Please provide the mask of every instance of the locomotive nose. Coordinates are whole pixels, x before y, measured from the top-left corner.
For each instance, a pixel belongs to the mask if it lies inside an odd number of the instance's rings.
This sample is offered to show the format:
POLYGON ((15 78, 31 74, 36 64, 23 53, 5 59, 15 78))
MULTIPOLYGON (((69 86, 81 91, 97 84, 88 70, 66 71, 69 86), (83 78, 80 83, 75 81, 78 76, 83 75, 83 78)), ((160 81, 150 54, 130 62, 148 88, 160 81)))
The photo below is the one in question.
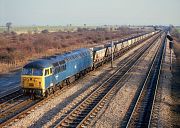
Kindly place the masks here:
POLYGON ((23 85, 21 86, 28 88, 42 88, 41 85, 42 87, 41 83, 42 85, 42 78, 33 76, 34 77, 22 77, 22 83, 23 85))

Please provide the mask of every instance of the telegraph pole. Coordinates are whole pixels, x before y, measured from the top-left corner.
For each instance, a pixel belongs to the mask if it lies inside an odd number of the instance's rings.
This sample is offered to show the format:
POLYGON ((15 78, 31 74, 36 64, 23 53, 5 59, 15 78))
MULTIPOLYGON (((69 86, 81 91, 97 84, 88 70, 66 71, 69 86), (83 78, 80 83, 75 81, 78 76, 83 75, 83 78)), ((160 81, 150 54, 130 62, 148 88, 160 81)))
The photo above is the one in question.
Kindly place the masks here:
POLYGON ((169 42, 170 54, 170 69, 172 69, 172 51, 173 45, 173 41, 171 41, 169 42))
POLYGON ((111 68, 113 68, 113 50, 114 42, 112 40, 111 45, 111 68))

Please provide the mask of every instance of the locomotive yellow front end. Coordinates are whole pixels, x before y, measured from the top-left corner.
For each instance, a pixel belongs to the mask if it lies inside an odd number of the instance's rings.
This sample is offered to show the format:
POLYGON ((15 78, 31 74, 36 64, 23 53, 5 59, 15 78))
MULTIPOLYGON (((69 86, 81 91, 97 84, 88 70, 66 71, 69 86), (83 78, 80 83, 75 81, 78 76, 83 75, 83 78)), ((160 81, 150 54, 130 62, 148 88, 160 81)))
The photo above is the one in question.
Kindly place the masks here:
POLYGON ((43 78, 40 76, 34 76, 22 75, 22 79, 21 77, 22 81, 21 79, 22 83, 22 87, 25 88, 30 88, 43 89, 43 78))
POLYGON ((43 94, 45 89, 44 84, 43 69, 27 68, 23 68, 21 78, 21 85, 23 90, 25 94, 30 94, 41 95, 43 94))

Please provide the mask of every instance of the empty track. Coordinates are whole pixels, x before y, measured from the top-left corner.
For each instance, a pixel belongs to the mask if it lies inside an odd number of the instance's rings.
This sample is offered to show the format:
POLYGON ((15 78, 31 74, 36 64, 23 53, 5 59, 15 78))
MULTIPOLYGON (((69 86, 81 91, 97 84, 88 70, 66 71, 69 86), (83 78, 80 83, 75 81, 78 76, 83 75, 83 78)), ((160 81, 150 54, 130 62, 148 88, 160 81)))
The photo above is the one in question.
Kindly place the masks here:
POLYGON ((161 65, 164 51, 165 45, 165 39, 166 35, 164 35, 164 36, 159 47, 159 50, 157 50, 156 55, 155 55, 150 67, 143 85, 140 87, 138 89, 125 117, 121 125, 121 127, 126 127, 130 128, 135 127, 149 127, 149 123, 151 119, 151 113, 153 106, 154 101, 156 94, 157 87, 160 74, 161 65))
POLYGON ((0 105, 8 101, 13 99, 14 98, 19 96, 22 95, 22 90, 18 88, 19 89, 16 89, 13 91, 7 93, 7 94, 0 97, 0 105))

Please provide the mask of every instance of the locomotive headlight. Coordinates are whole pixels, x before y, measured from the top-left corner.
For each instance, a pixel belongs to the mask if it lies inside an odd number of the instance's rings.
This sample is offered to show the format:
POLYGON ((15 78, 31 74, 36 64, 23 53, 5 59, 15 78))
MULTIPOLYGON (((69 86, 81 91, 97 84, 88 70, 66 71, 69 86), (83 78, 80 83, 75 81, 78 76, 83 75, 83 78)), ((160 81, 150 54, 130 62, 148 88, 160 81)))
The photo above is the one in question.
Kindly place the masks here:
POLYGON ((34 82, 37 82, 38 79, 34 79, 34 82))
POLYGON ((39 79, 38 78, 34 78, 34 82, 38 82, 39 79))

